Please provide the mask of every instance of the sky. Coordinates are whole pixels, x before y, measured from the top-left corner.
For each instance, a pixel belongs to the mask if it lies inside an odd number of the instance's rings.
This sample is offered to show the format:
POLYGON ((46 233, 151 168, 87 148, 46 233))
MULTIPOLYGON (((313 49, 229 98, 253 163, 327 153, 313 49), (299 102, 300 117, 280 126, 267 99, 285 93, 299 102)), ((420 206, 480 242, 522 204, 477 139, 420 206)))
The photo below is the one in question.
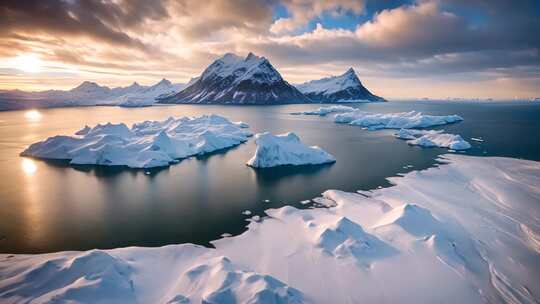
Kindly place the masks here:
POLYGON ((0 89, 44 90, 49 89, 69 89, 86 80, 109 86, 127 86, 135 81, 146 86, 165 78, 175 82, 185 82, 198 75, 214 60, 228 52, 244 55, 251 52, 269 59, 287 81, 297 83, 343 73, 350 67, 354 68, 364 85, 376 94, 390 99, 411 98, 446 98, 450 97, 506 99, 540 97, 540 0, 426 0, 408 1, 386 0, 332 0, 322 1, 300 0, 154 0, 3 0, 0 4, 0 89))

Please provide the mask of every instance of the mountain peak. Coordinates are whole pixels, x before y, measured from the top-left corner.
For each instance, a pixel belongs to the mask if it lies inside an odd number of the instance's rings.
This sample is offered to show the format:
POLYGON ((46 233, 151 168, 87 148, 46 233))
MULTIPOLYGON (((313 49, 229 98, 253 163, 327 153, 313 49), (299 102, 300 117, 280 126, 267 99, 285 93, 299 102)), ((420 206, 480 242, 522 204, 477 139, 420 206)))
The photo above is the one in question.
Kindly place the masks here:
POLYGON ((313 100, 320 102, 340 102, 361 101, 365 100, 374 101, 382 101, 383 99, 374 95, 365 88, 362 84, 353 68, 351 67, 344 73, 338 76, 332 76, 316 80, 306 82, 297 86, 299 90, 313 100))
POLYGON ((102 87, 95 82, 88 81, 84 81, 83 83, 71 90, 81 91, 79 90, 86 90, 84 91, 99 89, 104 88, 106 87, 102 87))
POLYGON ((165 85, 169 86, 172 85, 171 81, 168 80, 164 78, 163 79, 159 81, 156 85, 165 85))
POLYGON ((245 59, 246 63, 247 61, 256 60, 265 59, 264 57, 260 57, 251 52, 249 52, 249 53, 245 59))
POLYGON ((345 75, 349 75, 353 74, 351 75, 356 75, 356 74, 355 70, 351 67, 349 67, 349 69, 343 74, 345 75))

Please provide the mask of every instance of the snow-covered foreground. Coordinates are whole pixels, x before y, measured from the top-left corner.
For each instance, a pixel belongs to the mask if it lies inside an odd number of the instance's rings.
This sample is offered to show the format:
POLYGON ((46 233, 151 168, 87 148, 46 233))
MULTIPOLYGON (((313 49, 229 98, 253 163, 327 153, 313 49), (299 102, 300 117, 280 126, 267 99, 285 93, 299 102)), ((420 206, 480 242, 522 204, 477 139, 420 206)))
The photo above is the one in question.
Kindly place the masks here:
POLYGON ((335 157, 325 151, 319 147, 315 146, 307 146, 303 144, 295 133, 289 133, 276 135, 267 132, 261 133, 255 135, 257 147, 255 154, 247 163, 251 167, 263 168, 287 165, 316 165, 328 163, 332 163, 336 161, 335 157))
POLYGON ((248 127, 246 123, 234 123, 223 117, 216 115, 206 115, 193 118, 186 117, 175 119, 171 117, 163 121, 146 121, 134 124, 130 129, 124 123, 100 125, 91 128, 87 126, 79 131, 73 136, 55 136, 29 146, 21 155, 47 159, 61 159, 70 160, 70 164, 85 164, 114 166, 121 165, 136 168, 143 168, 167 166, 181 159, 196 155, 204 154, 238 145, 246 141, 253 133, 244 129, 248 127))
POLYGON ((0 302, 44 303, 54 301, 63 302, 198 303, 290 303, 538 303, 540 297, 540 162, 503 158, 482 158, 447 154, 442 161, 449 164, 389 179, 396 185, 389 188, 352 193, 330 190, 323 194, 326 201, 332 202, 336 207, 300 210, 289 206, 267 211, 268 216, 261 221, 251 221, 245 234, 214 241, 215 249, 187 244, 152 248, 128 248, 33 255, 0 255, 0 302))

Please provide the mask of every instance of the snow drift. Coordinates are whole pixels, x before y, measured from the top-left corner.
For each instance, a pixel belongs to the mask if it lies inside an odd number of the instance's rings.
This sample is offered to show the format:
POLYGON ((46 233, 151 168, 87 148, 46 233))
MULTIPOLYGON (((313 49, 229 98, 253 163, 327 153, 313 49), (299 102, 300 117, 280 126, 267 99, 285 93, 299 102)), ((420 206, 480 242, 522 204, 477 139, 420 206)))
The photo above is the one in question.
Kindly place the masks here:
POLYGON ((206 115, 192 118, 185 117, 177 119, 169 118, 163 121, 146 121, 134 124, 130 129, 124 123, 116 124, 100 124, 92 128, 87 126, 79 131, 73 136, 55 136, 29 146, 21 155, 45 159, 61 159, 70 160, 70 164, 82 164, 116 166, 120 165, 135 168, 143 168, 167 166, 183 158, 208 153, 238 145, 246 141, 253 134, 245 129, 248 125, 244 123, 234 123, 223 117, 216 115, 206 115))
POLYGON ((316 146, 307 146, 302 143, 297 135, 291 132, 279 135, 274 135, 265 131, 265 133, 260 133, 255 135, 257 147, 255 154, 247 163, 250 167, 262 168, 279 166, 284 165, 315 165, 335 162, 335 158, 327 152, 316 146))

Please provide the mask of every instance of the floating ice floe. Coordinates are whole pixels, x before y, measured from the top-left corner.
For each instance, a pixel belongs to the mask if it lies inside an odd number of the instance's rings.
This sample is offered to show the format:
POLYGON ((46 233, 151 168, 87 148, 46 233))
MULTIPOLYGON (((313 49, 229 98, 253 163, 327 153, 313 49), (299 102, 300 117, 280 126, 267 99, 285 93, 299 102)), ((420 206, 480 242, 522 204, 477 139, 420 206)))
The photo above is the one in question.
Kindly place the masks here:
POLYGON ((336 160, 333 156, 320 148, 316 146, 307 146, 302 143, 297 135, 291 132, 279 135, 276 135, 266 132, 257 134, 256 133, 255 140, 257 147, 255 154, 247 163, 250 167, 262 168, 279 166, 284 165, 315 165, 335 162, 336 160))
POLYGON ((425 115, 420 112, 412 111, 408 112, 383 114, 366 112, 358 110, 353 111, 335 115, 334 121, 337 123, 345 123, 359 126, 367 128, 370 130, 387 129, 400 129, 423 128, 448 124, 458 122, 463 120, 463 118, 457 115, 447 115, 443 116, 425 115))
POLYGON ((253 133, 243 129, 248 125, 244 123, 234 123, 221 116, 215 115, 206 115, 192 118, 185 117, 177 119, 169 118, 163 121, 146 121, 134 124, 130 129, 124 123, 116 124, 99 124, 92 128, 86 126, 72 136, 55 136, 29 146, 21 155, 45 159, 61 159, 70 160, 70 164, 83 164, 112 166, 121 165, 133 168, 145 168, 167 166, 181 159, 196 155, 204 154, 238 145, 246 141, 253 133))
POLYGON ((336 113, 351 112, 355 110, 356 110, 356 108, 340 105, 332 105, 334 106, 320 107, 315 110, 310 111, 296 112, 291 113, 291 115, 313 115, 324 116, 331 113, 336 113))
POLYGON ((407 140, 408 145, 417 145, 423 147, 435 147, 448 148, 455 151, 458 150, 463 150, 470 149, 472 146, 459 135, 445 133, 441 130, 422 130, 404 129, 400 129, 395 135, 397 138, 407 140))
POLYGON ((440 166, 391 178, 392 187, 357 193, 328 190, 323 193, 324 199, 332 203, 330 208, 298 209, 290 206, 267 210, 266 217, 250 221, 246 232, 236 236, 225 235, 212 243, 214 248, 185 244, 151 248, 134 247, 80 252, 71 251, 36 255, 18 254, 0 254, 0 302, 44 303, 57 302, 84 303, 417 303, 538 303, 540 299, 540 273, 537 268, 540 251, 540 188, 540 162, 506 158, 445 155, 440 166))

